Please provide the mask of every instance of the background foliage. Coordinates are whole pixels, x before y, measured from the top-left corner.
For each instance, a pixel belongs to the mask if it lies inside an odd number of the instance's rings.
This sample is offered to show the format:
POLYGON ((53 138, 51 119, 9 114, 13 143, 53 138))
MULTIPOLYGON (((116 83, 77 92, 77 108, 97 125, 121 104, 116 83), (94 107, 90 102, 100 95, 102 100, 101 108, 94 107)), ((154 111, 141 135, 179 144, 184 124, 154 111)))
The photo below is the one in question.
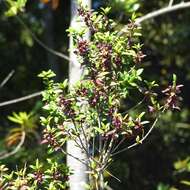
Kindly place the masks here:
MULTIPOLYGON (((187 180, 190 180, 189 169, 189 132, 190 128, 189 121, 189 92, 190 68, 188 63, 190 59, 189 50, 190 29, 189 24, 190 13, 188 9, 161 16, 152 20, 145 21, 142 26, 142 40, 144 52, 147 56, 144 60, 143 65, 145 69, 144 77, 150 80, 155 80, 162 84, 163 88, 171 81, 171 73, 176 73, 180 83, 184 85, 182 96, 183 96, 183 103, 182 110, 173 114, 167 112, 149 138, 143 145, 119 156, 112 169, 114 174, 122 181, 110 179, 113 189, 130 189, 137 190, 141 189, 154 190, 168 190, 175 187, 181 190, 189 189, 187 180)), ((41 81, 36 77, 40 72, 49 68, 53 69, 58 75, 58 79, 65 79, 68 75, 68 62, 49 53, 37 43, 31 35, 31 31, 41 40, 50 47, 68 54, 68 37, 65 31, 69 25, 70 15, 69 11, 70 7, 69 1, 60 1, 58 6, 55 10, 50 6, 39 1, 28 1, 25 12, 14 18, 5 16, 4 12, 8 10, 3 1, 0 1, 0 53, 1 57, 0 62, 0 81, 2 81, 13 68, 15 73, 5 86, 0 89, 0 98, 1 102, 41 90, 42 86, 41 81), (28 27, 30 31, 20 21, 20 17, 28 27)), ((110 16, 118 23, 118 27, 122 27, 129 19, 133 11, 137 11, 138 15, 143 15, 151 11, 167 5, 168 1, 162 0, 143 1, 133 0, 127 1, 117 0, 103 1, 93 0, 93 6, 95 10, 102 6, 111 6, 112 10, 110 16)), ((5 140, 10 134, 12 129, 18 126, 6 117, 14 112, 32 112, 37 118, 41 111, 41 101, 39 97, 28 101, 3 107, 0 107, 0 151, 4 151, 8 148, 5 140)), ((26 158, 29 163, 37 157, 45 161, 44 148, 36 141, 34 136, 26 140, 20 151, 12 157, 1 161, 13 169, 17 165, 23 166, 26 158)), ((35 131, 40 135, 42 128, 37 121, 35 131)), ((129 103, 127 101, 123 109, 126 109, 129 103)))

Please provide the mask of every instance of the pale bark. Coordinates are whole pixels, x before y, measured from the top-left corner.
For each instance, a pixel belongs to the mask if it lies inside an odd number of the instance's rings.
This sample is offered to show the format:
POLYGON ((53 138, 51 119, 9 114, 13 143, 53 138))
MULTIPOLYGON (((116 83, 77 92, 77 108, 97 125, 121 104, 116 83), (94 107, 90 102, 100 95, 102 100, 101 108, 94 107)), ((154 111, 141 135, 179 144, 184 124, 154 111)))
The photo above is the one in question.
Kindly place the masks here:
MULTIPOLYGON (((69 156, 67 156, 67 164, 73 172, 73 175, 70 176, 70 190, 84 190, 84 184, 88 182, 87 175, 86 173, 87 169, 86 165, 85 165, 73 158, 69 156)), ((70 39, 70 59, 69 74, 69 78, 70 88, 81 78, 82 74, 82 70, 80 65, 75 54, 73 52, 73 40, 71 36, 70 39)), ((69 154, 77 156, 77 157, 82 160, 87 158, 86 153, 76 146, 76 143, 73 141, 68 141, 67 144, 67 151, 69 154)), ((70 26, 76 29, 80 29, 83 24, 79 22, 76 21, 77 17, 77 13, 78 5, 77 0, 72 0, 71 3, 71 22, 70 26)), ((90 8, 91 6, 91 0, 83 0, 82 3, 90 8)), ((86 34, 86 39, 90 38, 89 34, 86 34)))

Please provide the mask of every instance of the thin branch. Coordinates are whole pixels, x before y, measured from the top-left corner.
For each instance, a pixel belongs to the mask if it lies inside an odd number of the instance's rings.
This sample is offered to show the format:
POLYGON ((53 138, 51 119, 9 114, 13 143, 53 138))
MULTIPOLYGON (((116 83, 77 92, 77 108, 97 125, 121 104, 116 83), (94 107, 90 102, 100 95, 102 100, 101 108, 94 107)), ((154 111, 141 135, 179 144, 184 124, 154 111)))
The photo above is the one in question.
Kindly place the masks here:
POLYGON ((114 175, 110 172, 107 170, 105 170, 108 174, 109 175, 121 183, 121 180, 114 175))
MULTIPOLYGON (((74 139, 72 140, 76 143, 76 147, 81 149, 82 152, 84 150, 85 151, 88 158, 88 162, 90 159, 90 157, 87 150, 82 144, 80 140, 79 138, 79 140, 81 144, 80 146, 79 141, 78 143, 77 139, 71 137, 73 136, 69 133, 69 130, 66 134, 70 136, 71 139, 74 139)), ((77 135, 77 137, 78 137, 78 136, 77 135)))
MULTIPOLYGON (((102 136, 103 135, 99 134, 99 152, 102 152, 102 136)), ((101 129, 101 122, 99 110, 97 107, 98 119, 97 117, 98 123, 98 128, 101 129)))
POLYGON ((72 118, 72 122, 75 129, 78 134, 78 136, 77 136, 80 142, 82 147, 85 151, 87 155, 87 158, 89 156, 88 149, 88 147, 85 147, 84 142, 83 144, 83 139, 81 137, 80 132, 82 131, 79 131, 74 120, 72 118))
POLYGON ((19 143, 13 151, 4 153, 0 156, 0 160, 7 158, 17 153, 20 149, 24 143, 26 135, 25 131, 24 133, 23 131, 22 134, 21 139, 19 143))
POLYGON ((170 0, 169 3, 168 7, 169 5, 169 7, 173 5, 174 1, 175 0, 170 0))
POLYGON ((113 137, 110 142, 104 157, 102 159, 102 165, 103 165, 102 169, 104 169, 107 164, 107 162, 109 159, 111 155, 111 151, 113 146, 114 141, 113 137))
MULTIPOLYGON (((92 141, 92 155, 94 158, 95 154, 95 136, 94 134, 92 141)), ((93 133, 95 133, 94 130, 93 133)))
MULTIPOLYGON (((81 144, 81 145, 76 141, 78 140, 74 140, 74 141, 78 146, 80 149, 85 151, 87 156, 87 160, 88 160, 90 166, 90 160, 92 160, 98 164, 99 165, 101 165, 100 162, 97 161, 94 157, 90 156, 89 151, 88 153, 88 145, 86 141, 86 145, 87 147, 85 147, 83 143, 83 139, 80 138, 80 135, 79 130, 78 132, 77 128, 75 124, 73 124, 75 127, 75 131, 76 129, 78 133, 79 133, 78 138, 81 144)), ((84 130, 83 127, 81 127, 83 134, 82 134, 84 137, 85 139, 85 135, 86 135, 84 130)), ((71 136, 68 132, 67 134, 69 134, 71 136)))
MULTIPOLYGON (((64 154, 69 156, 73 158, 86 166, 92 169, 95 169, 91 167, 89 163, 89 165, 87 164, 85 159, 81 159, 75 156, 74 155, 67 152, 61 147, 60 146, 60 151, 64 154)), ((83 149, 79 146, 79 147, 81 150, 83 149)), ((94 161, 96 160, 94 159, 93 159, 94 161)), ((97 161, 96 162, 99 164, 97 161)))
POLYGON ((29 95, 14 99, 0 103, 0 107, 2 107, 13 104, 21 102, 27 100, 40 96, 41 96, 42 92, 42 91, 38 92, 37 92, 29 95))
MULTIPOLYGON (((161 15, 175 11, 182 9, 189 8, 190 6, 190 2, 182 2, 180 3, 179 3, 175 5, 165 7, 155 11, 149 13, 135 20, 137 21, 134 23, 138 25, 147 20, 152 19, 161 15)), ((118 35, 122 35, 128 28, 128 26, 126 26, 121 30, 122 31, 118 33, 118 35)))
MULTIPOLYGON (((18 21, 31 35, 36 42, 47 51, 52 54, 59 57, 64 59, 68 61, 70 61, 70 60, 69 56, 66 55, 53 49, 49 47, 38 38, 30 29, 21 18, 17 15, 15 15, 15 17, 18 21)), ((5 6, 8 8, 10 7, 6 4, 7 3, 3 1, 5 6)))
POLYGON ((170 6, 163 8, 160 9, 147 14, 146 15, 141 17, 136 20, 136 24, 139 24, 149 19, 151 19, 164 14, 175 11, 182 9, 184 9, 190 7, 190 2, 181 2, 181 3, 171 6, 170 6))
POLYGON ((86 143, 87 155, 88 157, 90 155, 89 148, 89 144, 87 136, 86 135, 88 134, 86 134, 82 124, 81 122, 80 124, 82 131, 85 142, 86 143))
POLYGON ((135 110, 137 108, 145 101, 146 97, 145 96, 142 100, 135 105, 130 108, 127 110, 121 113, 124 114, 125 114, 132 110, 135 110))
POLYGON ((73 155, 63 150, 63 148, 61 148, 61 151, 62 153, 71 157, 83 164, 87 166, 88 168, 89 166, 90 165, 86 164, 85 160, 82 160, 77 157, 76 157, 73 155))
POLYGON ((113 154, 119 147, 126 139, 125 137, 123 138, 122 139, 116 146, 115 148, 114 146, 114 149, 112 151, 113 154))
POLYGON ((29 28, 24 22, 21 18, 16 15, 17 20, 21 23, 20 24, 24 26, 28 31, 36 42, 47 51, 52 54, 59 57, 64 59, 68 61, 70 61, 70 58, 66 55, 53 49, 49 47, 38 38, 29 28))
POLYGON ((114 156, 129 149, 130 149, 143 143, 150 134, 156 125, 159 117, 157 117, 153 123, 151 127, 144 137, 140 140, 140 143, 137 143, 137 142, 119 151, 112 154, 111 156, 114 156))
POLYGON ((12 70, 5 78, 1 83, 0 85, 0 89, 8 82, 13 75, 15 71, 16 70, 12 70))

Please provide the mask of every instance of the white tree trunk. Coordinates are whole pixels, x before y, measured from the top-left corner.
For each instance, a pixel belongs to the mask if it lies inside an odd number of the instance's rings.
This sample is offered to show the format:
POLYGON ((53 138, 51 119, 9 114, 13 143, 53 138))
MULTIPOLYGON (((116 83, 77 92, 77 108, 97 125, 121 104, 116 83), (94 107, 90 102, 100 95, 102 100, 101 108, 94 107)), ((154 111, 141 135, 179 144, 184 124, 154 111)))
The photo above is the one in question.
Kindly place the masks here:
MULTIPOLYGON (((87 168, 85 165, 80 162, 69 156, 67 156, 67 164, 74 173, 70 177, 70 190, 84 190, 84 184, 88 182, 87 176, 86 172, 87 168)), ((73 52, 73 40, 71 36, 70 39, 70 57, 69 76, 69 80, 70 86, 72 89, 72 85, 76 83, 81 78, 82 74, 82 70, 76 56, 73 52)), ((76 23, 78 5, 77 0, 71 0, 71 22, 70 26, 75 28, 76 29, 80 29, 83 23, 77 22, 76 23)), ((80 159, 86 159, 86 154, 79 149, 76 145, 74 141, 68 141, 67 146, 67 152, 71 154, 80 159)), ((91 0, 83 0, 82 3, 90 8, 91 6, 91 0)), ((90 34, 86 34, 86 39, 90 38, 90 34)))

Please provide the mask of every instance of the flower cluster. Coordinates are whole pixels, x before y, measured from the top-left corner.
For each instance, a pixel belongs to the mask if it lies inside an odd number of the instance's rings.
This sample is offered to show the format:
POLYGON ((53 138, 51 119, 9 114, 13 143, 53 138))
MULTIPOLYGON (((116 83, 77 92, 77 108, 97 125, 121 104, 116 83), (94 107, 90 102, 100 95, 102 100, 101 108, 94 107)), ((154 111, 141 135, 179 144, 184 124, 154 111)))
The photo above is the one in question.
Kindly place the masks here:
POLYGON ((0 166, 0 171, 1 175, 0 182, 0 189, 4 190, 9 189, 17 189, 21 190, 36 189, 52 189, 53 186, 55 190, 56 189, 59 189, 64 190, 68 189, 68 183, 69 177, 68 179, 69 171, 67 166, 66 168, 64 164, 59 164, 56 162, 50 159, 49 158, 45 168, 37 159, 35 165, 31 165, 30 167, 25 166, 24 169, 19 170, 15 172, 14 171, 9 173, 8 168, 7 168, 3 165, 0 166))
POLYGON ((78 13, 80 17, 81 16, 83 19, 86 25, 89 29, 92 34, 93 34, 97 31, 93 23, 92 18, 92 12, 81 7, 78 9, 78 13))
MULTIPOLYGON (((74 51, 84 69, 84 73, 80 81, 73 86, 69 93, 64 89, 67 87, 66 82, 61 84, 57 83, 53 83, 51 79, 54 75, 51 71, 45 72, 39 76, 43 78, 48 89, 43 94, 46 104, 45 108, 49 116, 41 118, 43 126, 47 126, 48 130, 44 130, 43 143, 47 143, 53 152, 63 148, 64 144, 67 140, 71 140, 75 142, 77 147, 81 148, 87 155, 88 159, 87 163, 89 168, 94 175, 95 181, 99 175, 100 168, 104 168, 111 159, 112 153, 114 154, 121 143, 128 140, 136 145, 142 142, 146 131, 145 124, 156 123, 151 121, 145 121, 146 113, 141 109, 133 112, 129 111, 121 112, 122 102, 126 98, 130 103, 130 97, 137 94, 143 97, 143 101, 137 103, 134 108, 142 104, 145 108, 149 107, 149 113, 159 113, 165 111, 166 108, 178 109, 177 103, 181 85, 176 85, 170 86, 162 92, 166 95, 167 101, 165 105, 161 105, 156 94, 152 89, 157 86, 154 81, 148 82, 142 79, 143 70, 140 64, 145 56, 141 49, 142 45, 139 43, 138 36, 140 36, 139 28, 132 19, 128 26, 128 30, 124 36, 119 35, 119 31, 114 31, 114 25, 113 21, 108 19, 106 15, 109 9, 102 9, 102 13, 98 14, 87 10, 83 7, 79 7, 79 14, 83 19, 86 26, 91 32, 92 36, 90 41, 84 39, 81 32, 74 29, 69 30, 74 40, 75 47, 74 51)), ((61 173, 53 173, 54 179, 58 179, 61 173)))
POLYGON ((89 49, 88 48, 88 44, 87 40, 80 39, 79 41, 78 39, 77 46, 77 51, 76 49, 75 53, 80 55, 81 56, 87 56, 89 49))
POLYGON ((71 117, 71 118, 75 116, 75 112, 73 108, 72 107, 72 103, 71 99, 66 99, 65 97, 61 96, 60 97, 58 104, 66 116, 71 117))
POLYGON ((55 133, 52 132, 47 130, 46 128, 43 132, 43 141, 42 139, 41 144, 45 144, 49 145, 49 146, 54 148, 54 150, 57 150, 61 147, 59 147, 55 137, 55 133))
POLYGON ((162 91, 162 92, 166 97, 166 101, 165 108, 168 109, 173 109, 180 110, 179 106, 178 106, 180 99, 179 95, 181 92, 181 87, 182 89, 183 85, 175 85, 171 86, 171 84, 169 87, 162 91))
MULTIPOLYGON (((133 131, 142 131, 143 128, 140 121, 131 118, 129 122, 125 120, 119 111, 121 98, 126 98, 126 94, 128 94, 128 88, 137 88, 141 79, 142 69, 136 68, 136 62, 141 62, 144 56, 141 51, 141 45, 138 44, 139 28, 131 20, 127 34, 127 38, 119 35, 113 29, 113 21, 109 20, 106 15, 109 10, 107 9, 103 9, 101 14, 91 12, 82 7, 80 7, 78 11, 80 17, 82 17, 86 26, 92 31, 93 30, 91 41, 88 41, 82 37, 80 32, 74 30, 70 30, 71 34, 75 42, 76 47, 74 51, 78 57, 82 65, 84 65, 84 75, 80 82, 74 87, 74 91, 66 95, 62 92, 58 91, 56 97, 49 102, 48 112, 50 113, 49 118, 56 118, 54 126, 70 122, 74 123, 74 128, 70 129, 68 126, 64 131, 71 137, 75 139, 78 137, 74 136, 85 126, 93 127, 89 131, 91 133, 85 134, 90 140, 97 135, 107 136, 112 131, 119 136, 128 133, 132 133, 135 137, 133 131), (134 43, 130 47, 129 42, 134 43), (84 110, 84 102, 86 107, 84 110), (55 98, 57 102, 55 104, 55 98)), ((55 147, 54 136, 47 134, 43 137, 50 145, 55 147)), ((47 120, 46 124, 50 125, 51 122, 47 120)), ((54 88, 58 88, 56 83, 54 88)))
POLYGON ((34 179, 37 183, 38 184, 42 184, 42 183, 44 179, 44 175, 41 171, 38 171, 34 172, 34 179))

